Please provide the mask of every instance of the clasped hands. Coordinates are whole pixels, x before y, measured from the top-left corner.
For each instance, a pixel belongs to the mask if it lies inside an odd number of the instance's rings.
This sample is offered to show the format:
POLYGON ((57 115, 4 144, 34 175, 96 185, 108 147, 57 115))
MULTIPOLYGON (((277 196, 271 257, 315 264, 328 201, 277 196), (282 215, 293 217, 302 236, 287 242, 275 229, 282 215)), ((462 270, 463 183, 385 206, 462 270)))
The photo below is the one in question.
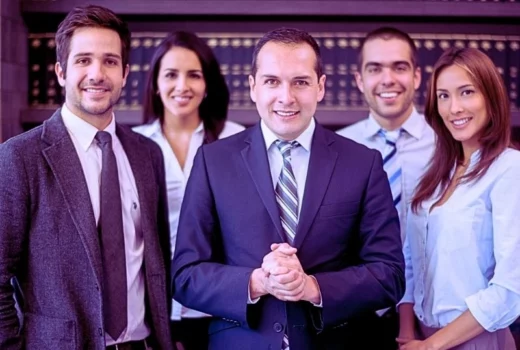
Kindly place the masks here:
POLYGON ((263 295, 270 294, 282 301, 298 301, 305 300, 318 305, 321 301, 321 297, 318 285, 315 279, 305 274, 298 258, 296 255, 297 249, 286 243, 275 243, 271 245, 271 252, 265 256, 261 267, 253 271, 250 281, 250 295, 252 300, 257 298, 263 295))

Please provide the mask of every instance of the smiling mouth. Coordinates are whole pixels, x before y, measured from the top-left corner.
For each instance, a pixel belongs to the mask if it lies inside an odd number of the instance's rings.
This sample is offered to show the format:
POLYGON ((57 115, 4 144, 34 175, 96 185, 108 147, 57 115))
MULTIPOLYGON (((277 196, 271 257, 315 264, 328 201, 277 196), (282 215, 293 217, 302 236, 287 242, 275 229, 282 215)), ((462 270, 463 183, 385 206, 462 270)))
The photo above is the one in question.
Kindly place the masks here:
POLYGON ((298 111, 274 111, 274 113, 282 117, 291 117, 296 115, 300 112, 298 111))
POLYGON ((108 91, 108 89, 104 88, 84 88, 83 90, 89 93, 93 93, 98 94, 104 93, 108 91))
POLYGON ((191 100, 192 97, 190 96, 175 96, 173 97, 172 97, 175 101, 180 102, 186 102, 190 100, 191 100))
POLYGON ((454 120, 451 121, 451 123, 458 127, 466 125, 472 118, 471 117, 467 117, 467 118, 458 119, 454 120))
POLYGON ((384 99, 389 99, 397 97, 400 93, 396 92, 384 92, 377 94, 380 97, 384 99))

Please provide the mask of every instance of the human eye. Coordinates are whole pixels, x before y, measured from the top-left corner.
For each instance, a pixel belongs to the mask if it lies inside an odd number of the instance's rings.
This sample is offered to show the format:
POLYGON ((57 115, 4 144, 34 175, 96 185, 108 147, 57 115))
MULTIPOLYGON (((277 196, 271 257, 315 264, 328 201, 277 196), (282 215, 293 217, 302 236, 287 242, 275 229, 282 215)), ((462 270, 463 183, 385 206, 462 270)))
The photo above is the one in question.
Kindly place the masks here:
POLYGON ((80 65, 85 65, 89 63, 90 61, 90 59, 86 57, 81 57, 76 60, 76 63, 80 65))
POLYGON ((278 81, 277 80, 272 78, 269 78, 264 81, 264 85, 274 86, 277 85, 278 81))
POLYGON ((203 77, 201 73, 191 73, 190 76, 191 78, 198 79, 202 79, 203 77))
POLYGON ((408 66, 404 64, 400 64, 395 67, 397 68, 395 68, 397 72, 404 72, 408 71, 408 66))
POLYGON ((376 74, 380 72, 381 68, 378 66, 371 66, 367 67, 367 73, 372 74, 376 74))
POLYGON ((174 72, 168 71, 170 72, 167 72, 164 76, 169 79, 173 79, 177 77, 177 74, 174 72))
POLYGON ((472 89, 464 89, 461 93, 462 96, 468 96, 473 94, 474 93, 476 92, 472 89))
POLYGON ((309 82, 305 80, 297 80, 293 83, 297 86, 303 87, 304 86, 309 86, 309 82))
POLYGON ((441 93, 437 93, 437 99, 440 100, 444 100, 448 98, 448 94, 443 92, 439 92, 441 93))
POLYGON ((117 66, 119 64, 118 60, 114 59, 107 59, 106 62, 108 65, 113 66, 117 66))

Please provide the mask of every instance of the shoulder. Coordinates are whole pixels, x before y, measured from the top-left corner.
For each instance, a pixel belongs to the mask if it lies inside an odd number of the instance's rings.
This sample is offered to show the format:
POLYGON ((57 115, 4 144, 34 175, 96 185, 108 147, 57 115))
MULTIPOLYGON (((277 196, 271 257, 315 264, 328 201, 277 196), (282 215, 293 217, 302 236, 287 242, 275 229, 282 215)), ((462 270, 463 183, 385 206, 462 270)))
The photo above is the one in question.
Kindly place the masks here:
POLYGON ((7 154, 12 152, 16 152, 29 153, 35 151, 40 148, 35 146, 40 143, 43 129, 42 124, 40 126, 13 137, 12 137, 3 143, 0 143, 0 154, 7 154))
POLYGON ((355 123, 343 128, 336 131, 337 134, 343 137, 344 137, 358 141, 362 136, 364 130, 366 126, 366 123, 367 119, 363 119, 355 123))
POLYGON ((520 175, 520 151, 512 148, 508 148, 502 152, 498 157, 493 165, 496 169, 497 168, 501 169, 505 171, 511 169, 519 173, 520 175))
POLYGON ((155 133, 161 130, 159 121, 158 119, 154 121, 153 122, 137 126, 132 128, 133 131, 142 135, 149 138, 155 133))
POLYGON ((350 158, 363 159, 368 157, 372 157, 376 154, 380 153, 376 151, 359 142, 358 140, 344 137, 336 132, 336 133, 323 127, 322 128, 326 136, 329 140, 334 141, 334 147, 337 148, 338 152, 341 157, 346 157, 350 158))
POLYGON ((225 138, 245 130, 245 127, 237 123, 230 121, 226 121, 223 129, 219 136, 219 139, 225 138))

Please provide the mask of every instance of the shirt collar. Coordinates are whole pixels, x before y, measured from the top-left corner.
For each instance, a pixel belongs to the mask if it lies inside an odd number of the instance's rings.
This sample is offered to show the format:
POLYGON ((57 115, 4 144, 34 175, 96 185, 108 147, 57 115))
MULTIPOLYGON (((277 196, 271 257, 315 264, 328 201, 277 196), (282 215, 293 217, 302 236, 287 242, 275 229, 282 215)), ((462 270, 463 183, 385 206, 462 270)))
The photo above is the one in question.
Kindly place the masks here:
MULTIPOLYGON (((140 132, 145 136, 153 139, 155 137, 162 136, 162 129, 161 124, 159 118, 158 118, 153 121, 154 122, 138 127, 140 128, 140 132)), ((204 131, 203 122, 201 121, 200 123, 194 131, 194 133, 204 133, 204 131)))
MULTIPOLYGON (((297 141, 301 147, 303 147, 306 151, 310 152, 312 143, 312 140, 316 124, 314 118, 312 118, 307 128, 294 140, 289 141, 297 141)), ((263 135, 267 151, 279 138, 268 128, 263 119, 262 119, 260 124, 262 133, 263 135)))
MULTIPOLYGON (((79 117, 72 113, 64 103, 61 110, 62 119, 67 129, 78 142, 81 147, 84 151, 87 151, 99 130, 95 127, 79 117)), ((116 127, 114 115, 113 113, 111 120, 109 124, 103 131, 109 132, 114 139, 115 133, 116 127)))
MULTIPOLYGON (((403 123, 402 128, 404 130, 410 135, 415 138, 419 140, 422 136, 426 123, 424 116, 418 113, 414 106, 412 112, 408 119, 403 123)), ((364 132, 364 137, 368 139, 373 137, 378 134, 379 130, 381 130, 381 126, 377 122, 371 112, 367 120, 366 125, 364 132)))

